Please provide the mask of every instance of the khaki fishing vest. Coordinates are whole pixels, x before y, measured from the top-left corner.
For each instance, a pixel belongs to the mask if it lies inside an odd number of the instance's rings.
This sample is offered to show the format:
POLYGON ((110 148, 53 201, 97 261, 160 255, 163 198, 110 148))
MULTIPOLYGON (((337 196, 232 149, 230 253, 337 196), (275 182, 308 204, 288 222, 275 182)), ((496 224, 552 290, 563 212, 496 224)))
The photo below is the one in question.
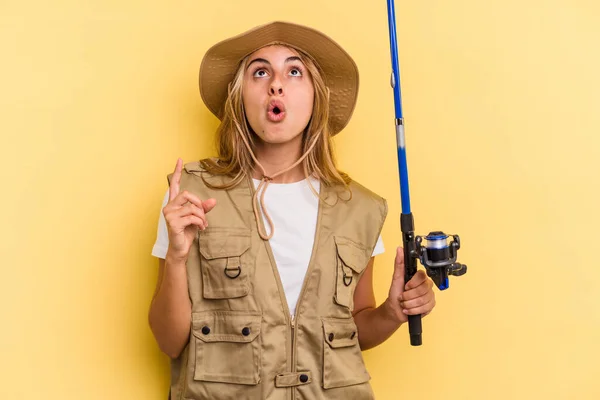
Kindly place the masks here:
MULTIPOLYGON (((229 190, 213 190, 207 187, 201 177, 211 184, 223 184, 224 178, 212 176, 205 172, 198 162, 185 164, 179 189, 194 193, 202 199, 215 198, 218 205, 207 215, 208 229, 200 231, 191 249, 187 263, 187 274, 192 310, 189 343, 178 358, 171 361, 171 400, 229 399, 306 400, 328 399, 361 400, 374 398, 359 345, 357 328, 352 317, 354 290, 369 261, 387 213, 387 204, 384 200, 356 183, 351 183, 352 197, 350 201, 338 200, 333 207, 320 202, 314 246, 295 315, 292 320, 269 242, 260 239, 252 206, 254 187, 250 179, 229 190)), ((330 205, 337 199, 336 188, 321 185, 321 193, 330 205)))

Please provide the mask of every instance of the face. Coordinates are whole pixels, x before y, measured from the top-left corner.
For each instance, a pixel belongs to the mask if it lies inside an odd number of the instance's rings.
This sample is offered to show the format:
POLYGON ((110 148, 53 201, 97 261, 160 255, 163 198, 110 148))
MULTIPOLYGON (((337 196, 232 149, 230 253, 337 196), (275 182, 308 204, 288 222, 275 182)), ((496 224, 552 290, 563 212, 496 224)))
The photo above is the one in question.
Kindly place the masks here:
POLYGON ((244 76, 242 97, 246 115, 251 128, 263 142, 275 144, 286 143, 298 138, 307 126, 312 114, 314 99, 314 87, 309 72, 298 56, 296 51, 284 46, 275 45, 262 48, 250 55, 244 76))

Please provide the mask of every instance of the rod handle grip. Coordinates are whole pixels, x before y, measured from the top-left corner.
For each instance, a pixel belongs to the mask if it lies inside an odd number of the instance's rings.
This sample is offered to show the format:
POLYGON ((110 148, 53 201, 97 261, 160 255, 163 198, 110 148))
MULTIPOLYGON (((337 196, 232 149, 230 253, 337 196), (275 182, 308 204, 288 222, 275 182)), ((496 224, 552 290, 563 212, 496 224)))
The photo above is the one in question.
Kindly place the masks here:
POLYGON ((413 346, 418 346, 422 345, 422 321, 420 313, 419 315, 409 315, 408 318, 410 338, 410 344, 413 346))

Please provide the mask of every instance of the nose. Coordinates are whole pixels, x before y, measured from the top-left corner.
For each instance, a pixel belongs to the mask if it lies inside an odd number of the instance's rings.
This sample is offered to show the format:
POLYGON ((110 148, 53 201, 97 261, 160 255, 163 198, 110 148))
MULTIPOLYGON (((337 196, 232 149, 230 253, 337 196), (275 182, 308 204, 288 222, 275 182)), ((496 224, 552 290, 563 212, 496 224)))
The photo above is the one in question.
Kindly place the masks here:
POLYGON ((273 79, 270 86, 270 94, 273 95, 277 94, 279 95, 283 95, 283 87, 280 80, 278 79, 273 79))

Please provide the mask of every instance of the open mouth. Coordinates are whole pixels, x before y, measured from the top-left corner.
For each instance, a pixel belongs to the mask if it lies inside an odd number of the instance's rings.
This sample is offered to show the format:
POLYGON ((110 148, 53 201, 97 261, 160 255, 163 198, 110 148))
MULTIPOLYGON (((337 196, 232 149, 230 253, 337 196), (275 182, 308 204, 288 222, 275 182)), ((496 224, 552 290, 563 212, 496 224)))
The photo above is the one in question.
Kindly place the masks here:
POLYGON ((271 122, 278 122, 282 121, 285 117, 286 112, 285 111, 285 105, 280 101, 273 100, 269 104, 268 110, 267 114, 268 118, 271 122))

